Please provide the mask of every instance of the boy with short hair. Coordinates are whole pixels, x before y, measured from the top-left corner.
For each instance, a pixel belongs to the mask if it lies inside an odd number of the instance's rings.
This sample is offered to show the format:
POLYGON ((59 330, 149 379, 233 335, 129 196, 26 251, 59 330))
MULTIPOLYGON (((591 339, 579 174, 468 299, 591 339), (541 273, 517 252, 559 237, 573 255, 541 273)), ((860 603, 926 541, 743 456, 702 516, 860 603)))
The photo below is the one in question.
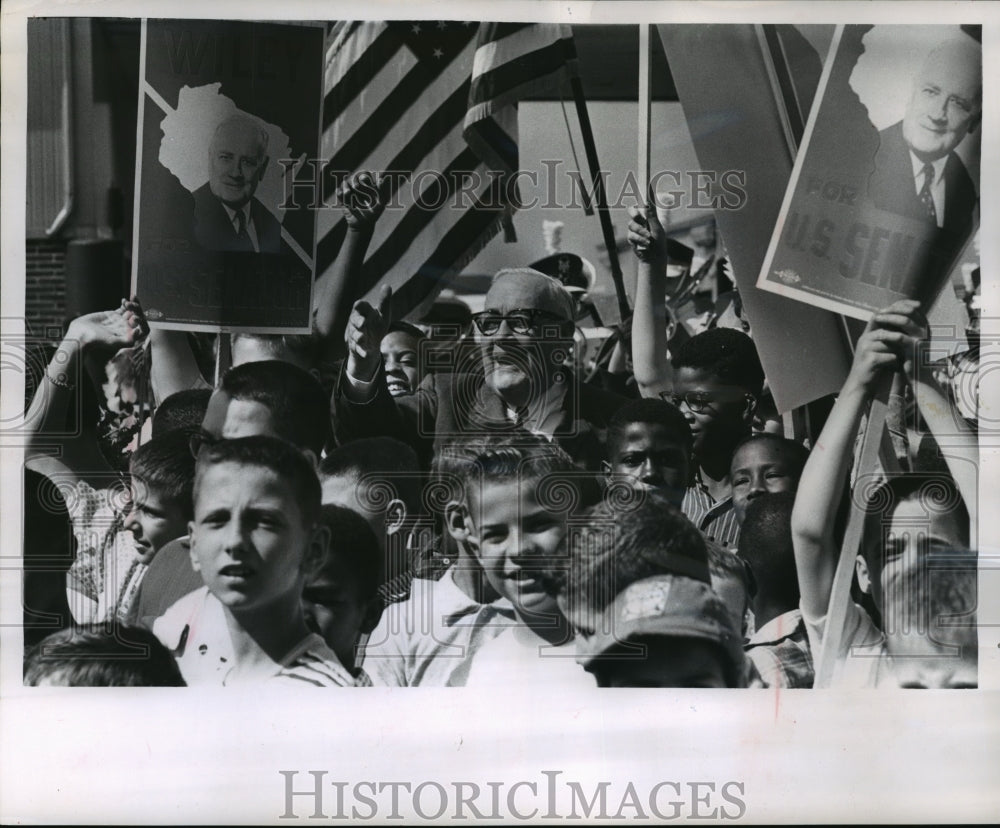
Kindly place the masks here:
MULTIPOLYGON (((293 443, 313 461, 321 454, 329 429, 329 401, 318 381, 311 374, 290 364, 278 361, 247 362, 224 373, 219 389, 212 393, 195 444, 251 435, 268 435, 293 443)), ((163 548, 163 554, 154 559, 141 583, 129 617, 130 621, 147 627, 178 599, 203 585, 202 580, 192 568, 189 550, 183 537, 163 548)))
MULTIPOLYGON (((953 686, 957 676, 968 675, 977 648, 968 640, 941 671, 941 660, 920 628, 917 632, 924 640, 893 634, 890 613, 898 612, 905 598, 899 589, 913 571, 921 571, 935 559, 947 560, 970 545, 970 513, 975 507, 975 488, 962 457, 963 449, 974 456, 974 443, 961 443, 961 430, 956 428, 947 460, 952 476, 909 474, 892 476, 868 496, 861 545, 854 567, 861 591, 870 592, 876 608, 885 616, 880 630, 864 610, 848 598, 845 623, 830 684, 843 687, 898 686, 917 670, 937 687, 953 686), (925 650, 914 654, 914 645, 925 650)), ((858 342, 851 370, 803 472, 792 515, 792 530, 803 617, 813 653, 818 657, 827 634, 827 618, 837 564, 837 540, 834 534, 834 519, 850 469, 851 452, 864 411, 879 384, 888 380, 891 371, 900 369, 917 392, 918 403, 933 431, 946 423, 955 430, 946 398, 935 394, 922 375, 919 344, 927 335, 927 324, 917 301, 903 299, 875 314, 858 342)), ((930 617, 931 626, 940 625, 942 618, 930 617)), ((918 588, 919 600, 925 600, 927 590, 918 588)), ((967 636, 974 643, 974 625, 967 636)))
POLYGON ((320 343, 316 336, 309 334, 262 334, 237 332, 232 335, 231 345, 232 351, 232 363, 234 367, 253 362, 276 360, 291 364, 311 373, 316 371, 319 359, 320 343))
POLYGON ((148 331, 139 303, 123 301, 117 310, 87 314, 73 320, 47 368, 44 382, 36 391, 25 418, 28 434, 26 467, 48 478, 64 497, 77 544, 77 556, 68 571, 66 589, 70 610, 77 623, 96 623, 126 616, 138 581, 153 555, 167 542, 183 534, 190 509, 190 488, 194 464, 187 451, 177 447, 188 439, 167 435, 144 445, 131 458, 132 478, 128 495, 123 492, 118 478, 101 455, 92 432, 66 425, 79 383, 87 383, 85 368, 94 375, 107 357, 142 340, 148 331))
POLYGON ((742 526, 748 505, 756 498, 769 493, 788 492, 794 494, 810 451, 796 441, 772 433, 757 433, 743 440, 734 451, 731 463, 731 480, 733 508, 738 521, 742 526))
POLYGON ((359 676, 360 664, 357 652, 361 638, 372 631, 380 618, 382 606, 378 593, 381 576, 381 551, 371 529, 361 516, 347 508, 325 503, 322 507, 322 520, 331 538, 329 549, 319 569, 307 579, 303 593, 303 601, 308 627, 322 636, 344 666, 355 675, 359 676))
POLYGON ((170 431, 181 429, 195 431, 201 426, 212 394, 211 389, 202 388, 179 391, 163 399, 155 408, 152 419, 152 435, 153 439, 170 431))
MULTIPOLYGON (((679 508, 699 494, 686 488, 691 461, 692 439, 687 420, 677 407, 665 401, 646 398, 627 403, 613 416, 608 432, 608 444, 611 460, 605 464, 608 482, 624 482, 642 493, 653 493, 662 497, 670 504, 679 508)), ((706 543, 713 587, 725 600, 739 629, 746 629, 745 616, 750 586, 742 562, 733 554, 735 550, 726 549, 710 538, 706 543)))
POLYGON ((667 498, 670 503, 679 507, 684 499, 690 477, 692 444, 691 431, 683 414, 675 405, 659 399, 641 399, 624 404, 612 417, 608 424, 607 441, 609 460, 603 464, 605 476, 609 483, 619 481, 645 491, 654 491, 667 498))
POLYGON ((753 340, 738 330, 717 328, 702 333, 685 342, 672 360, 674 371, 672 399, 688 420, 692 433, 695 465, 694 483, 686 495, 682 509, 707 537, 728 548, 735 548, 738 541, 739 527, 733 508, 730 486, 730 467, 735 448, 750 432, 756 405, 764 384, 764 374, 753 340))
POLYGON ((396 321, 390 324, 380 343, 380 347, 389 395, 395 397, 412 395, 423 378, 426 369, 422 363, 421 344, 427 340, 426 334, 419 327, 403 321, 396 321))
POLYGON ((219 441, 202 447, 198 455, 194 494, 194 519, 189 526, 192 565, 203 577, 205 586, 179 600, 154 625, 154 633, 177 654, 178 663, 188 684, 233 684, 274 679, 312 686, 354 686, 357 682, 319 635, 308 630, 302 604, 303 586, 323 562, 330 536, 320 520, 320 486, 313 466, 297 448, 275 437, 253 436, 219 441))
POLYGON ((194 460, 188 448, 190 433, 181 430, 168 433, 140 446, 131 456, 129 491, 120 501, 127 509, 120 510, 114 497, 109 499, 107 490, 96 490, 80 480, 69 498, 70 517, 77 542, 77 555, 67 573, 66 588, 70 608, 76 623, 85 624, 126 618, 135 599, 139 584, 155 555, 168 543, 184 535, 192 513, 192 491, 194 476, 194 460))
POLYGON ((185 684, 173 656, 153 634, 142 628, 101 624, 62 630, 48 636, 25 654, 24 686, 145 687, 181 687, 185 684))
POLYGON ((480 451, 486 450, 486 442, 459 438, 444 444, 434 459, 429 501, 442 503, 442 507, 433 511, 435 538, 423 552, 427 565, 407 585, 408 595, 386 604, 379 622, 365 646, 365 669, 376 685, 401 686, 462 686, 467 678, 470 655, 514 622, 514 611, 508 599, 500 597, 485 577, 469 543, 456 541, 447 530, 449 515, 444 505, 461 498, 466 470, 480 451))
MULTIPOLYGON (((580 635, 579 660, 602 686, 746 686, 747 666, 739 650, 739 636, 726 605, 713 591, 709 550, 701 533, 676 508, 654 495, 625 509, 606 503, 592 510, 577 543, 583 548, 571 560, 568 575, 559 590, 559 604, 580 635)), ((717 554, 736 559, 729 553, 719 549, 717 554)))
POLYGON ((809 688, 813 686, 815 672, 807 633, 799 608, 800 598, 791 533, 791 517, 795 496, 790 491, 757 496, 748 503, 740 537, 739 554, 748 563, 754 575, 756 589, 752 604, 756 630, 743 647, 761 677, 763 686, 787 688, 809 688))
POLYGON ((287 441, 319 457, 327 443, 330 431, 329 398, 316 378, 304 370, 282 360, 252 361, 236 366, 224 373, 218 392, 213 394, 203 427, 214 436, 223 438, 268 433, 287 441))
POLYGON ((574 549, 562 584, 558 585, 560 604, 578 631, 588 635, 594 631, 593 618, 605 608, 617 594, 630 584, 649 577, 666 574, 680 575, 712 585, 707 545, 702 535, 677 508, 659 495, 653 494, 641 500, 623 505, 606 500, 590 509, 574 540, 574 549))
POLYGON ((593 686, 575 662, 574 631, 559 607, 550 582, 552 572, 568 565, 566 538, 571 513, 583 496, 579 471, 568 454, 544 437, 526 433, 499 440, 477 454, 466 469, 462 501, 449 504, 449 532, 461 543, 470 543, 491 586, 512 605, 518 622, 471 655, 467 685, 489 687, 513 685, 519 688, 535 687, 550 692, 593 686))
POLYGON ((410 530, 423 511, 421 498, 425 477, 421 471, 415 451, 409 445, 388 437, 376 437, 351 441, 331 451, 320 463, 319 472, 324 504, 335 504, 351 509, 366 520, 376 537, 382 561, 380 586, 392 580, 394 590, 406 592, 413 575, 409 544, 410 530))

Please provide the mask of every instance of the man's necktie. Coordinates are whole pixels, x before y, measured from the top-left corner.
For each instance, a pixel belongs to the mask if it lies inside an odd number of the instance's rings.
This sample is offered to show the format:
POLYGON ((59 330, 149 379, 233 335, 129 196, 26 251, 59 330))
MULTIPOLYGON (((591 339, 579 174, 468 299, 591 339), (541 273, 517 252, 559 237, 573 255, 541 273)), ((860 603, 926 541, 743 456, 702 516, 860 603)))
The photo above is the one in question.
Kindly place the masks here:
POLYGON ((932 163, 926 163, 923 168, 923 184, 919 193, 919 197, 926 211, 927 216, 932 223, 937 225, 937 216, 933 198, 931 192, 931 184, 934 178, 934 169, 932 163))
POLYGON ((239 240, 247 240, 249 239, 246 228, 246 218, 244 213, 241 210, 236 212, 237 226, 237 231, 236 235, 239 240))

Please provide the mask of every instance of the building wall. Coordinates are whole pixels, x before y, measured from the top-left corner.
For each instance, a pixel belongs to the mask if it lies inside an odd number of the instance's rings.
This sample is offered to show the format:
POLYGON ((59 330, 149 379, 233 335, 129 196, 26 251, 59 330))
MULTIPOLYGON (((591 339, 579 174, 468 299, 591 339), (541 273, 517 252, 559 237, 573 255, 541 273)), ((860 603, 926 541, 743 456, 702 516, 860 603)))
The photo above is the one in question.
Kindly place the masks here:
POLYGON ((26 243, 26 276, 25 307, 26 329, 32 337, 58 338, 66 308, 66 287, 65 268, 67 241, 62 239, 41 240, 29 239, 26 243))

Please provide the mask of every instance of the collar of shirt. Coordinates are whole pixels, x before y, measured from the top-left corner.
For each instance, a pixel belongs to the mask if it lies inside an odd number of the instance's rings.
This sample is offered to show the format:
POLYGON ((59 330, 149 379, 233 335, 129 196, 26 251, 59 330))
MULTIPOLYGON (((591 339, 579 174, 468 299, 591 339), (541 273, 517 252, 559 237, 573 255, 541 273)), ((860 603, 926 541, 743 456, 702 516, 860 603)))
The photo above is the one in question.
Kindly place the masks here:
POLYGON ((715 499, 702 477, 700 468, 696 468, 692 485, 688 487, 688 491, 693 491, 704 496, 706 505, 705 508, 712 512, 722 511, 723 507, 730 508, 732 503, 732 498, 731 494, 719 500, 715 499))
POLYGON ((231 208, 227 203, 221 202, 226 211, 235 233, 239 231, 239 225, 236 217, 238 212, 242 213, 244 217, 244 224, 247 234, 251 241, 255 252, 259 252, 259 248, 256 231, 253 223, 251 219, 250 210, 251 205, 249 201, 237 211, 231 208))
MULTIPOLYGON (((926 162, 922 161, 911 151, 910 156, 913 173, 918 193, 923 185, 923 170, 926 162)), ((948 159, 947 154, 931 163, 934 170, 934 178, 931 183, 932 187, 942 180, 944 169, 948 159)))
POLYGON ((800 629, 805 637, 804 625, 800 611, 796 609, 777 616, 754 632, 747 642, 746 647, 767 644, 775 644, 789 637, 800 629))
MULTIPOLYGON (((564 417, 564 401, 569 387, 566 382, 552 384, 543 396, 536 402, 530 403, 521 426, 534 433, 551 439, 561 424, 564 417)), ((507 406, 505 411, 509 422, 518 423, 518 410, 507 406)))
POLYGON ((463 618, 478 614, 485 610, 491 613, 499 614, 514 620, 514 607, 506 598, 500 598, 488 604, 480 604, 460 589, 454 579, 454 570, 450 569, 437 581, 426 581, 422 579, 414 579, 410 600, 419 602, 425 600, 429 602, 417 605, 424 606, 432 606, 437 614, 442 617, 446 626, 453 626, 463 618), (429 603, 430 597, 424 598, 418 595, 418 583, 426 589, 434 592, 433 603, 429 603))

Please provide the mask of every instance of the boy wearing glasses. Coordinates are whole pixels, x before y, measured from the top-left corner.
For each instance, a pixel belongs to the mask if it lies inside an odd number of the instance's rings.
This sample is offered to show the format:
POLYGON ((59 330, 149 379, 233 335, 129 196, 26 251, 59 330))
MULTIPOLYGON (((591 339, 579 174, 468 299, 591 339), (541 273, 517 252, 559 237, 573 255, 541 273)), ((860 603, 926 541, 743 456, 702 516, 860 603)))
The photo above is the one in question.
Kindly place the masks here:
POLYGON ((391 397, 379 346, 388 325, 391 291, 384 287, 376 307, 363 300, 355 304, 347 329, 348 358, 334 397, 335 420, 339 442, 365 437, 391 435, 412 445, 426 469, 438 445, 450 439, 507 433, 519 427, 554 440, 580 465, 597 472, 603 457, 604 430, 612 413, 624 402, 623 398, 578 382, 568 365, 573 339, 573 306, 569 295, 559 281, 528 268, 500 270, 487 294, 483 312, 473 315, 475 340, 479 348, 480 364, 472 367, 455 366, 451 373, 435 372, 425 377, 412 396, 391 397))
POLYGON ((764 383, 764 373, 753 342, 747 335, 732 329, 718 328, 704 332, 687 341, 678 351, 672 362, 674 373, 673 401, 686 417, 693 436, 694 475, 692 485, 685 496, 682 510, 708 538, 727 548, 736 548, 739 535, 739 525, 734 511, 731 490, 730 468, 735 448, 749 435, 756 404, 764 383))

